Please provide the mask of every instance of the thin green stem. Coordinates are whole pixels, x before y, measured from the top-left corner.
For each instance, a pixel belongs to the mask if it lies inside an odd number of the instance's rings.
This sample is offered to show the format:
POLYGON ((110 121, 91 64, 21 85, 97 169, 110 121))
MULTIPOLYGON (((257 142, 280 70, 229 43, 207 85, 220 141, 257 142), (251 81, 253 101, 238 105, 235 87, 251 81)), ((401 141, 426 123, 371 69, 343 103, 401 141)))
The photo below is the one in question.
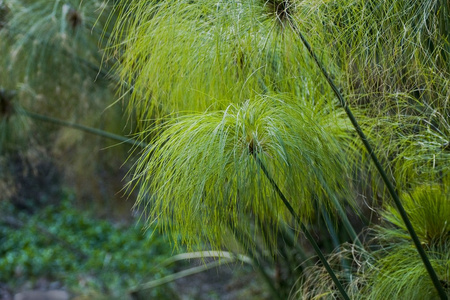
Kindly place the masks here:
POLYGON ((181 278, 185 277, 206 271, 210 269, 218 267, 226 263, 234 262, 234 259, 220 259, 222 260, 217 260, 210 263, 205 264, 185 270, 157 279, 147 283, 142 284, 130 290, 131 293, 137 293, 143 290, 147 290, 158 286, 163 285, 181 278))
POLYGON ((336 276, 336 275, 327 261, 324 255, 320 249, 314 238, 302 222, 298 214, 296 213, 291 205, 274 180, 269 173, 265 166, 255 154, 254 157, 258 166, 259 166, 271 184, 274 189, 281 199, 286 207, 299 225, 301 229, 304 233, 309 242, 310 242, 319 258, 344 299, 350 300, 344 288, 336 276))
POLYGON ((382 178, 389 192, 393 199, 411 237, 435 287, 441 299, 448 299, 436 273, 431 264, 424 250, 404 209, 399 197, 396 192, 394 187, 383 168, 371 146, 366 136, 359 125, 350 108, 341 93, 338 89, 333 80, 319 60, 312 48, 298 28, 292 24, 292 28, 298 35, 311 56, 331 87, 354 127, 382 178))
POLYGON ((70 122, 47 116, 31 112, 22 109, 16 111, 17 113, 31 118, 37 120, 55 124, 58 125, 72 128, 83 131, 88 133, 118 141, 135 146, 144 147, 146 146, 146 143, 137 141, 137 140, 125 137, 108 132, 99 129, 86 126, 70 122))

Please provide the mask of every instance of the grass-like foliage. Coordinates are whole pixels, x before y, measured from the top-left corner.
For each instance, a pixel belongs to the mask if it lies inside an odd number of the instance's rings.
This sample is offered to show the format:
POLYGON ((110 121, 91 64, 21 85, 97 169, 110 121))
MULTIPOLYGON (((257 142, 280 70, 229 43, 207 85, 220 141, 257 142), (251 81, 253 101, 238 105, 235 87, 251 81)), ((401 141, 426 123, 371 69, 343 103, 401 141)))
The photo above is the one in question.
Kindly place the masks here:
POLYGON ((412 187, 426 183, 433 184, 442 180, 449 175, 448 162, 450 158, 450 152, 447 147, 450 133, 450 128, 447 115, 443 112, 444 107, 428 106, 418 101, 410 102, 404 101, 403 97, 413 98, 404 94, 397 95, 396 114, 380 116, 375 120, 371 118, 365 118, 366 125, 371 128, 370 137, 384 147, 378 148, 377 152, 390 167, 390 172, 395 181, 397 187, 400 191, 407 190, 412 187))
MULTIPOLYGON (((339 249, 337 249, 328 255, 327 259, 341 283, 345 288, 347 293, 351 299, 364 299, 360 288, 367 285, 366 278, 367 269, 375 259, 363 248, 350 244, 341 244, 339 249), (346 260, 348 264, 345 268, 342 268, 342 260, 346 260)), ((320 265, 306 267, 304 274, 298 278, 296 283, 291 291, 289 299, 341 299, 336 287, 326 270, 320 265)))
POLYGON ((448 141, 448 131, 450 72, 449 64, 450 46, 449 34, 450 30, 448 18, 450 7, 448 1, 419 1, 415 0, 399 1, 395 0, 383 1, 355 1, 334 1, 318 4, 316 12, 323 25, 320 29, 320 34, 307 36, 317 44, 316 51, 327 57, 328 68, 335 72, 336 79, 343 88, 350 104, 357 108, 356 112, 364 122, 364 126, 370 139, 375 141, 377 154, 384 160, 398 188, 403 189, 425 181, 432 182, 448 172, 445 161, 448 161, 448 151, 442 151, 443 147, 448 141))
MULTIPOLYGON (((350 163, 341 163, 352 159, 351 151, 347 151, 348 128, 341 115, 316 112, 306 105, 294 104, 271 97, 259 97, 238 106, 230 105, 227 110, 187 115, 170 120, 152 133, 156 136, 142 154, 138 163, 135 181, 140 184, 139 204, 148 208, 150 217, 168 222, 171 232, 182 233, 182 240, 189 245, 197 244, 205 238, 216 248, 221 246, 224 233, 229 228, 235 228, 245 215, 251 215, 256 225, 271 224, 276 227, 281 220, 290 223, 291 217, 256 162, 256 158, 262 162, 283 191, 292 201, 293 206, 302 219, 308 220, 317 215, 318 202, 330 209, 336 209, 325 191, 331 191, 342 196, 348 193, 350 163)), ((270 238, 271 243, 275 238, 276 232, 272 232, 270 238)))
MULTIPOLYGON (((346 246, 329 257, 330 263, 334 266, 335 271, 345 284, 348 294, 354 299, 440 299, 419 256, 411 243, 411 238, 395 207, 387 207, 383 214, 383 223, 373 228, 370 234, 373 238, 368 249, 346 246), (341 269, 339 265, 342 258, 354 262, 350 271, 341 269)), ((448 186, 443 184, 431 186, 419 186, 412 192, 402 196, 404 206, 420 240, 441 283, 448 296, 450 296, 450 278, 449 274, 450 262, 450 229, 448 223, 450 219, 450 196, 448 186)), ((307 270, 294 296, 303 299, 312 299, 316 297, 322 297, 326 299, 334 299, 338 296, 332 282, 323 268, 316 266, 307 270)))
MULTIPOLYGON (((104 161, 116 171, 127 155, 124 147, 114 147, 114 150, 102 151, 107 145, 104 140, 83 134, 67 127, 60 127, 61 123, 48 121, 58 119, 71 123, 75 123, 108 131, 123 135, 125 125, 120 107, 109 107, 114 101, 114 91, 106 75, 107 64, 101 68, 102 52, 101 35, 108 36, 108 30, 105 26, 112 5, 104 1, 62 0, 55 1, 45 0, 5 0, 0 3, 0 152, 18 153, 25 157, 28 151, 33 152, 36 148, 45 149, 53 155, 64 180, 78 191, 86 194, 86 199, 95 198, 112 199, 117 191, 112 191, 106 195, 98 182, 104 180, 98 172, 107 173, 104 161), (92 159, 96 152, 100 160, 92 159), (41 118, 29 119, 39 114, 41 118), (111 157, 106 159, 106 153, 110 153, 111 157)), ((0 169, 0 177, 9 175, 7 169, 0 169)), ((15 194, 15 188, 10 185, 5 185, 15 194)), ((107 189, 114 189, 112 183, 107 189)))
MULTIPOLYGON (((386 256, 379 258, 376 254, 377 260, 373 267, 374 269, 365 274, 369 279, 364 289, 360 291, 360 299, 382 299, 386 298, 393 299, 439 299, 439 297, 416 250, 409 244, 393 244, 393 246, 387 246, 383 251, 386 256)), ((446 291, 447 297, 450 296, 448 271, 450 263, 449 246, 448 244, 443 248, 441 248, 437 251, 427 251, 427 254, 433 267, 440 279, 440 282, 446 291)))
POLYGON ((80 115, 87 116, 86 111, 103 109, 112 102, 112 94, 104 78, 104 74, 100 74, 100 66, 102 57, 101 50, 100 38, 104 29, 109 8, 103 1, 87 1, 73 0, 55 1, 41 0, 37 1, 19 0, 2 1, 6 11, 3 26, 0 30, 0 65, 2 69, 0 76, 0 88, 17 91, 18 96, 14 99, 16 104, 32 111, 72 120, 80 115))
MULTIPOLYGON (((384 241, 381 250, 369 251, 359 248, 349 248, 333 254, 328 258, 339 278, 345 287, 348 295, 353 299, 371 299, 376 300, 389 298, 397 300, 404 299, 440 299, 416 250, 410 243, 398 243, 398 240, 384 241), (345 270, 339 269, 338 265, 343 258, 354 262, 350 274, 345 270)), ((299 282, 299 286, 292 295, 292 299, 339 299, 339 295, 328 275, 322 267, 317 266, 307 269, 304 276, 299 282)), ((441 283, 448 296, 450 296, 448 271, 450 259, 448 245, 435 251, 426 250, 426 252, 434 269, 438 275, 441 283)), ((408 231, 404 231, 405 236, 408 231)))

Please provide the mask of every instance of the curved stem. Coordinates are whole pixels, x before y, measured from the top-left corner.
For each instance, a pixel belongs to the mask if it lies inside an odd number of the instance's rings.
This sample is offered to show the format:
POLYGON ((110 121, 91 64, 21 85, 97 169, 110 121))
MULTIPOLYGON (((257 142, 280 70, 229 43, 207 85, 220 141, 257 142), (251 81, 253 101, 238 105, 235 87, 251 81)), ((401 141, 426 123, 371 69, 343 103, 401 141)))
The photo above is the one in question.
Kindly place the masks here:
POLYGON ((137 294, 141 291, 151 289, 156 287, 162 285, 175 281, 175 280, 206 271, 211 269, 216 268, 224 264, 233 262, 236 260, 232 259, 225 258, 221 260, 216 260, 212 262, 208 263, 175 273, 166 276, 161 278, 156 279, 152 281, 145 283, 133 288, 129 292, 132 294, 137 294))
POLYGON ((429 260, 410 221, 396 192, 394 187, 383 168, 371 146, 366 136, 359 125, 350 108, 341 93, 338 89, 333 80, 319 60, 312 49, 312 48, 301 32, 295 25, 291 24, 293 29, 297 34, 326 79, 347 115, 365 147, 383 180, 389 192, 393 199, 410 235, 430 277, 441 299, 448 299, 446 293, 443 288, 436 273, 429 260))
POLYGON ((264 164, 261 161, 256 155, 252 155, 255 159, 257 164, 261 169, 271 184, 274 189, 281 199, 286 207, 299 225, 306 237, 313 247, 316 253, 333 281, 344 299, 346 300, 350 300, 350 299, 342 285, 336 276, 336 275, 327 261, 324 255, 320 249, 314 238, 302 222, 298 214, 296 213, 291 205, 274 180, 270 175, 264 164))

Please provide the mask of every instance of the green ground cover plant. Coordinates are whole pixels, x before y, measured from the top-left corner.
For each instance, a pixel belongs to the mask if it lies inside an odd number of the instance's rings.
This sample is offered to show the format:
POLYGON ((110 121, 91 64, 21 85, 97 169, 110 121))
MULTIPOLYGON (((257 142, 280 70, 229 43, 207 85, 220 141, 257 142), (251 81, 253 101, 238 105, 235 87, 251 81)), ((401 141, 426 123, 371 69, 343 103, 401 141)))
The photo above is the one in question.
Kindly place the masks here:
MULTIPOLYGON (((134 226, 115 224, 113 222, 96 218, 92 212, 82 212, 74 206, 74 196, 69 194, 64 196, 59 205, 46 207, 34 213, 31 217, 8 204, 2 203, 2 211, 7 213, 1 215, 0 222, 0 282, 14 282, 15 287, 44 278, 49 281, 61 281, 65 288, 73 293, 87 297, 123 299, 128 297, 128 290, 144 280, 154 279, 170 274, 170 268, 156 268, 172 253, 169 244, 164 237, 152 234, 151 229, 143 233, 142 226, 134 226)), ((160 288, 152 290, 150 297, 162 297, 168 293, 169 289, 160 288)))

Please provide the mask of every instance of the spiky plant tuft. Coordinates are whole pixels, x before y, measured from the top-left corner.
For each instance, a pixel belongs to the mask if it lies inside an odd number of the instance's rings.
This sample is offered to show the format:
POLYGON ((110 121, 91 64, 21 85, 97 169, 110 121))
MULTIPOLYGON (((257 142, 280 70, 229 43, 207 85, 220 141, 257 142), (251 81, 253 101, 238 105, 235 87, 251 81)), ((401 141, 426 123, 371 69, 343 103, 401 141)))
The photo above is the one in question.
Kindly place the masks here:
MULTIPOLYGON (((373 228, 368 234, 374 238, 368 244, 366 249, 352 246, 345 246, 328 257, 330 264, 334 266, 336 274, 340 277, 352 299, 371 299, 375 300, 384 299, 436 299, 440 298, 419 256, 411 243, 411 238, 397 210, 393 207, 388 207, 382 214, 384 222, 380 225, 373 228), (347 270, 338 268, 341 258, 352 262, 352 268, 347 270)), ((435 270, 446 293, 450 297, 450 229, 449 225, 450 215, 450 193, 447 185, 434 185, 432 186, 419 186, 412 192, 402 196, 405 209, 435 270)), ((304 278, 299 279, 300 284, 294 296, 297 299, 310 299, 321 297, 328 299, 336 299, 336 292, 331 281, 322 267, 316 266, 308 269, 304 278)))
POLYGON ((40 0, 38 1, 8 1, 8 18, 4 25, 0 35, 0 46, 4 55, 2 63, 9 74, 18 82, 26 83, 38 92, 47 91, 56 85, 69 84, 63 80, 69 76, 73 85, 73 78, 80 74, 94 79, 99 71, 98 67, 101 61, 101 55, 98 44, 106 18, 100 14, 103 11, 109 8, 103 1, 86 1, 74 0, 56 1, 40 0))
MULTIPOLYGON (((385 299, 386 297, 390 299, 411 299, 415 300, 424 299, 440 299, 415 249, 409 244, 394 244, 391 246, 386 245, 382 251, 384 255, 379 255, 382 253, 375 253, 375 257, 378 257, 371 270, 367 270, 367 284, 361 291, 361 299, 385 299)), ((439 249, 439 251, 426 251, 431 263, 437 274, 440 279, 440 283, 444 288, 448 298, 450 294, 449 286, 450 280, 449 274, 450 264, 450 249, 448 243, 446 246, 439 249)))
MULTIPOLYGON (((375 259, 370 252, 363 248, 352 244, 344 243, 328 255, 327 259, 351 299, 364 299, 360 289, 366 286, 368 278, 367 273, 367 269, 373 265, 375 259), (344 268, 343 261, 347 263, 344 268)), ((301 277, 299 277, 291 292, 290 299, 341 299, 335 285, 327 272, 323 266, 317 264, 312 266, 307 267, 301 277)))
MULTIPOLYGON (((443 246, 446 247, 450 246, 450 190, 447 186, 435 185, 433 186, 419 186, 412 192, 403 196, 405 207, 419 237, 423 246, 424 247, 431 250, 438 249, 443 246)), ((388 207, 385 216, 386 220, 405 231, 406 231, 398 213, 393 207, 388 207)), ((402 231, 395 230, 389 231, 386 233, 393 237, 402 231)), ((397 237, 407 238, 407 236, 401 234, 397 237)))
POLYGON ((51 114, 55 117, 74 120, 74 115, 85 116, 87 110, 103 108, 111 103, 112 95, 105 79, 100 73, 101 51, 99 41, 109 7, 104 1, 88 1, 72 0, 56 1, 40 0, 36 1, 17 0, 8 2, 8 14, 3 28, 0 32, 0 50, 4 55, 0 55, 0 64, 4 71, 0 75, 0 87, 17 91, 20 106, 37 113, 51 114))

